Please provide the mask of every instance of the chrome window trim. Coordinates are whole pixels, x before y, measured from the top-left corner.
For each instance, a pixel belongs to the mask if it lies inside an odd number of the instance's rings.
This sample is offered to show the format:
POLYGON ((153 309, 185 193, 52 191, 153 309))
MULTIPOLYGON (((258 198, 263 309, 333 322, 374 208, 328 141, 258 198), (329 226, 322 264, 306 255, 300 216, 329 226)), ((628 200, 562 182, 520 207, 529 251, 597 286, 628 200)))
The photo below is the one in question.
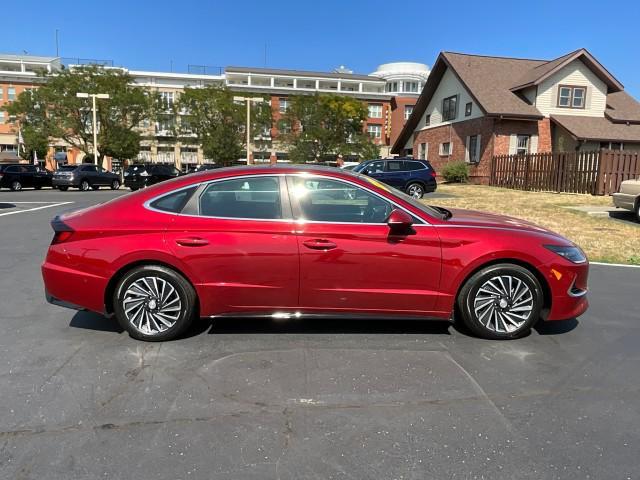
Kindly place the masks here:
POLYGON ((222 178, 190 184, 169 192, 165 192, 149 199, 143 203, 143 207, 154 212, 176 216, 180 216, 224 220, 264 221, 265 222, 283 222, 297 224, 311 223, 357 225, 388 225, 384 223, 335 222, 299 220, 293 218, 273 219, 262 219, 239 217, 222 217, 187 214, 179 212, 168 212, 153 208, 150 204, 163 197, 183 190, 195 187, 198 188, 222 181, 246 178, 267 177, 290 177, 325 178, 344 182, 358 188, 361 188, 378 197, 388 202, 424 223, 412 225, 415 227, 428 226, 434 226, 422 216, 411 211, 388 198, 366 187, 343 178, 320 174, 299 172, 297 173, 273 173, 242 175, 222 178))

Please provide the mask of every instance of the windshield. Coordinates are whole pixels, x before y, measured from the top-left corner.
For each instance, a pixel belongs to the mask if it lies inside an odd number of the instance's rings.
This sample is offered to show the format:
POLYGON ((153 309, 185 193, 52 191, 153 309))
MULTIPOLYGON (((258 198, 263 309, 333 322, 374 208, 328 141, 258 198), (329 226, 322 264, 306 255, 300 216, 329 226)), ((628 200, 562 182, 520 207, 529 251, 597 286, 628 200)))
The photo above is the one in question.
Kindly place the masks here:
POLYGON ((445 219, 449 216, 444 209, 427 205, 399 190, 376 180, 375 179, 365 175, 358 175, 358 177, 375 186, 388 192, 410 204, 425 213, 435 218, 445 219))

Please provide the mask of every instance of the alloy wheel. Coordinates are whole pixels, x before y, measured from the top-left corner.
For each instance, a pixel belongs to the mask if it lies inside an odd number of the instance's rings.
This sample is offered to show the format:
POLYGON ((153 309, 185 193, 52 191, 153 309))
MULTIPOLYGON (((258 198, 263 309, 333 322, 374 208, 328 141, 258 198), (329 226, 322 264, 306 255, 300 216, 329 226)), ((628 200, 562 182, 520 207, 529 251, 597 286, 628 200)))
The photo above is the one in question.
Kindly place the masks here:
POLYGON ((22 188, 22 186, 20 182, 18 181, 14 181, 11 185, 11 190, 16 191, 20 191, 22 188))
POLYGON ((422 198, 423 194, 423 189, 420 185, 416 184, 411 184, 408 189, 408 193, 411 197, 419 199, 422 198))
POLYGON ((134 281, 127 289, 122 300, 122 308, 127 320, 136 330, 145 335, 153 335, 162 333, 173 327, 179 319, 182 311, 182 302, 177 290, 170 282, 157 276, 145 276, 134 281))
POLYGON ((529 319, 534 309, 534 297, 533 293, 527 284, 519 278, 509 275, 499 275, 490 278, 483 283, 476 293, 473 303, 474 312, 479 323, 489 330, 498 333, 511 333, 520 329, 529 319))

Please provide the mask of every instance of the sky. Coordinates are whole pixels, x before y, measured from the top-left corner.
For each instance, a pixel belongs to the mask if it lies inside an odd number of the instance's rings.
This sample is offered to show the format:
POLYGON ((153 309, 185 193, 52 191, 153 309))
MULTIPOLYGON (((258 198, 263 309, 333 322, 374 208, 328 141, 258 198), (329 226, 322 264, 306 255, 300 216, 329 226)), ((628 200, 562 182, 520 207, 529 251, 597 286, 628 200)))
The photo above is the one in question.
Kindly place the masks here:
POLYGON ((5 16, 0 47, 2 53, 56 55, 56 28, 60 56, 110 60, 116 65, 138 70, 187 71, 188 65, 269 67, 329 71, 343 64, 357 73, 372 73, 379 64, 396 61, 415 61, 432 65, 440 50, 541 59, 551 59, 584 46, 622 83, 630 94, 640 100, 640 0, 619 0, 614 3, 590 0, 476 1, 385 0, 256 1, 252 0, 216 1, 175 0, 45 1, 22 0, 15 4, 16 19, 5 16))

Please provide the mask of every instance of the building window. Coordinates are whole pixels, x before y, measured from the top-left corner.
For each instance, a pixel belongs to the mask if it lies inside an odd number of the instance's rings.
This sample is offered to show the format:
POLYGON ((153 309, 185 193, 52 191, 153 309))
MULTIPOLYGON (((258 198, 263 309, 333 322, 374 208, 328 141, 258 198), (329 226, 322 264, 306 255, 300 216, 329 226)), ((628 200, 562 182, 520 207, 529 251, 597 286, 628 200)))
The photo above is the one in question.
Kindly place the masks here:
POLYGON ((517 155, 525 155, 529 153, 529 149, 530 137, 529 135, 517 135, 516 152, 517 155))
POLYGON ((380 139, 382 135, 382 126, 377 124, 368 124, 367 129, 367 131, 370 137, 376 139, 380 139))
POLYGON ((429 114, 425 116, 425 126, 429 126, 430 124, 430 119, 431 115, 429 114))
POLYGON ((558 90, 558 107, 565 108, 585 109, 586 87, 566 86, 561 85, 558 90))
POLYGON ((404 92, 417 93, 418 91, 418 82, 412 81, 405 81, 404 84, 404 92))
POLYGON ((286 98, 279 98, 279 112, 281 113, 285 113, 288 111, 289 107, 289 100, 286 98))
POLYGON ((386 92, 398 92, 398 82, 396 81, 392 82, 390 82, 386 84, 385 88, 386 92))
POLYGON ((5 123, 5 113, 7 112, 0 110, 0 125, 5 123))
POLYGON ((478 163, 480 159, 480 148, 481 146, 480 135, 475 135, 467 137, 467 150, 466 161, 470 163, 478 163))
POLYGON ((439 154, 442 156, 448 156, 452 154, 452 146, 450 142, 440 143, 440 150, 439 154))
POLYGON ((369 104, 368 107, 368 114, 369 118, 382 118, 382 105, 380 104, 369 104))
POLYGON ((442 106, 442 117, 443 121, 447 121, 456 119, 457 113, 457 107, 458 97, 459 96, 456 95, 443 99, 442 106))
POLYGON ((4 100, 4 91, 2 87, 0 87, 0 102, 4 100))
POLYGON ((428 145, 427 143, 420 143, 419 145, 418 154, 418 158, 421 159, 426 160, 428 155, 428 149, 427 151, 428 145))
POLYGON ((467 102, 465 106, 465 116, 470 116, 472 113, 472 102, 467 102))
POLYGON ((170 110, 173 108, 174 98, 174 92, 160 92, 160 99, 161 107, 165 110, 170 110))
POLYGON ((16 95, 16 91, 15 87, 9 87, 7 90, 8 97, 8 101, 12 101, 15 100, 16 95))
POLYGON ((291 125, 289 121, 285 120, 280 120, 278 123, 278 129, 279 133, 284 135, 292 133, 291 132, 291 125))
POLYGON ((413 112, 414 106, 412 105, 406 105, 404 108, 404 117, 405 121, 409 119, 409 118, 413 112))

